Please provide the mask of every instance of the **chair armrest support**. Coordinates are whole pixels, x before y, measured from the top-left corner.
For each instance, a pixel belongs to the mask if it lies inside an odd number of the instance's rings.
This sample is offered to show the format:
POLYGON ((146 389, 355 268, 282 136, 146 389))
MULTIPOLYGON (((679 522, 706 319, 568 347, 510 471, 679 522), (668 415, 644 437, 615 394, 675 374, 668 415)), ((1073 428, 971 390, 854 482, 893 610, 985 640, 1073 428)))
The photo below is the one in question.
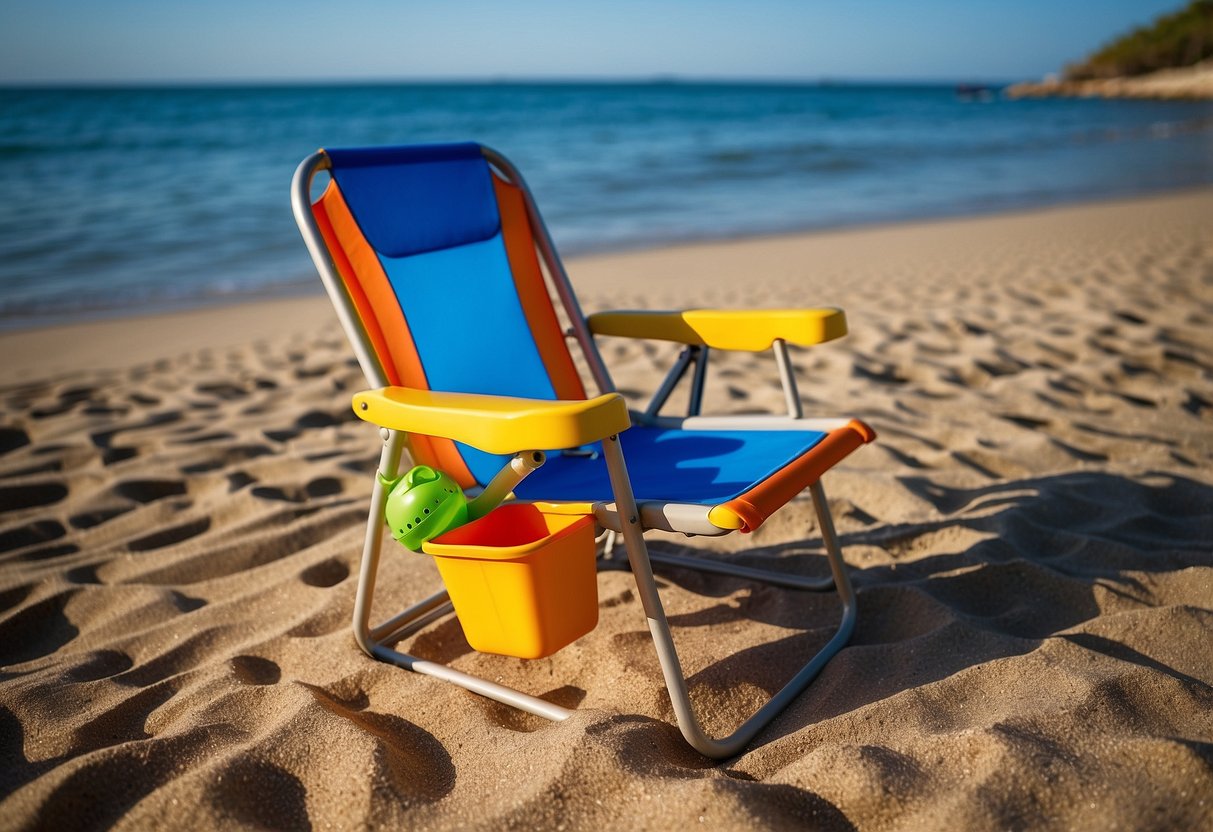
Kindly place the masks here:
POLYGON ((759 352, 769 348, 776 339, 806 347, 841 337, 847 333, 845 314, 840 308, 817 308, 813 309, 720 310, 701 309, 653 311, 609 311, 593 314, 586 320, 593 334, 674 341, 689 345, 731 350, 759 352))
POLYGON ((526 450, 571 448, 598 441, 630 427, 630 418, 623 398, 617 393, 605 394, 589 400, 556 401, 474 394, 437 392, 400 387, 387 387, 358 393, 353 398, 353 410, 359 418, 389 429, 456 440, 491 453, 508 454, 526 450))

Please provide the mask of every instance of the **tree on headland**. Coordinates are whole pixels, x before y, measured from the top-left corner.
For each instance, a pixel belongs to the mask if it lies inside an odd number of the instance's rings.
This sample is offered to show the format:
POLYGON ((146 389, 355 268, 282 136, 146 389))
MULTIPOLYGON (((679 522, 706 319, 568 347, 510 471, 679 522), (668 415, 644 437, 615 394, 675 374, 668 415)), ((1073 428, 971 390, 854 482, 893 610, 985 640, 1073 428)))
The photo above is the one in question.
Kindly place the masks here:
POLYGON ((1076 81, 1140 75, 1162 69, 1191 66, 1213 56, 1213 0, 1194 0, 1185 9, 1172 14, 1163 16, 1151 25, 1142 27, 1113 41, 1080 63, 1067 66, 1064 73, 1066 80, 1076 81))

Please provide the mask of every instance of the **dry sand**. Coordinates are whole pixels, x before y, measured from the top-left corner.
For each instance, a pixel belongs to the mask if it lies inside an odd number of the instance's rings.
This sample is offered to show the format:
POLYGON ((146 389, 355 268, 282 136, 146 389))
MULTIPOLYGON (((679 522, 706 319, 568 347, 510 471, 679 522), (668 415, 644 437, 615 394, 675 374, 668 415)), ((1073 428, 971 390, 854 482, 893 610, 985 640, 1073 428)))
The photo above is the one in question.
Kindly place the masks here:
MULTIPOLYGON (((881 434, 824 480, 860 597, 856 636, 813 685, 739 757, 716 764, 689 750, 678 734, 629 574, 601 574, 599 628, 549 659, 531 662, 472 653, 452 618, 403 643, 405 649, 579 708, 571 720, 554 725, 362 656, 348 629, 367 500, 378 450, 374 429, 353 419, 347 400, 364 383, 324 298, 0 335, 0 827, 543 828, 1194 829, 1213 823, 1213 194, 1213 190, 1007 216, 714 244, 582 259, 569 265, 586 307, 843 305, 853 333, 844 341, 794 353, 807 412, 863 417, 881 434)), ((724 732, 785 681, 795 662, 827 638, 839 610, 835 599, 665 569, 662 589, 707 727, 724 732)), ((750 537, 654 540, 654 546, 817 575, 826 571, 808 504, 798 500, 750 537)), ((770 355, 731 355, 714 365, 707 410, 740 411, 783 407, 770 355)), ((667 345, 605 340, 602 349, 622 388, 639 402, 676 354, 667 345)), ((436 575, 427 558, 394 549, 382 568, 380 618, 431 591, 436 575)))

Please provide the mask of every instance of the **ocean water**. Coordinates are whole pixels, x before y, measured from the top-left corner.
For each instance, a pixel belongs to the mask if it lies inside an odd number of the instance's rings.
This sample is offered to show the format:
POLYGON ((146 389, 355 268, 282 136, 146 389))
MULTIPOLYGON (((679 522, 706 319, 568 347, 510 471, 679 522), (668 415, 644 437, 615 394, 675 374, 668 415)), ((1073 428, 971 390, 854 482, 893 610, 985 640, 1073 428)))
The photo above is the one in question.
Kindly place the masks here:
POLYGON ((0 328, 80 317, 203 304, 222 299, 315 291, 320 286, 290 214, 289 183, 297 162, 316 148, 475 139, 512 157, 527 178, 563 254, 687 241, 1004 210, 1078 200, 1136 194, 1213 182, 1213 104, 1085 100, 963 101, 950 86, 643 84, 466 84, 0 90, 0 328))

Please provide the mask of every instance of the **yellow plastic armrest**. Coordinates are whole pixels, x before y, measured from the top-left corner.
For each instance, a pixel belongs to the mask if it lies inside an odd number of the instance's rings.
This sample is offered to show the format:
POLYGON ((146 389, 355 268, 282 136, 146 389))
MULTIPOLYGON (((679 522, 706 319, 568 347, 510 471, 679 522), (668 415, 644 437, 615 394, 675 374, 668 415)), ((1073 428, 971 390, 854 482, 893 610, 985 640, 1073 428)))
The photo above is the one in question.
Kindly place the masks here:
POLYGON ((617 393, 606 394, 590 400, 555 401, 473 394, 434 392, 401 387, 387 387, 358 393, 353 398, 353 410, 359 418, 390 429, 456 440, 491 453, 504 454, 537 449, 560 449, 576 447, 619 433, 631 425, 624 399, 617 393))
POLYGON ((699 309, 678 311, 611 311, 594 314, 586 320, 593 334, 674 341, 719 349, 757 352, 769 348, 776 339, 803 346, 809 346, 842 337, 847 331, 844 311, 836 308, 812 309, 720 310, 699 309))

